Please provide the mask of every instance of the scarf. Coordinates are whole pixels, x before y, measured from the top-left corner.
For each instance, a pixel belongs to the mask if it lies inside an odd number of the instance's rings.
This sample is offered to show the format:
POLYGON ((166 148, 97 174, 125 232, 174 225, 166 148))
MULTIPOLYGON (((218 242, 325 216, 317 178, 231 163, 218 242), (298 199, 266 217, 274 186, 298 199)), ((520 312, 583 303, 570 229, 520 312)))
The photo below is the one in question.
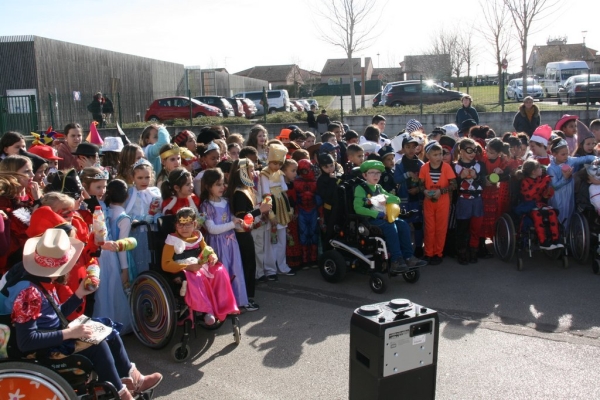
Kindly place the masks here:
POLYGON ((525 108, 525 112, 528 120, 531 122, 534 114, 535 113, 535 109, 532 107, 529 109, 525 108))

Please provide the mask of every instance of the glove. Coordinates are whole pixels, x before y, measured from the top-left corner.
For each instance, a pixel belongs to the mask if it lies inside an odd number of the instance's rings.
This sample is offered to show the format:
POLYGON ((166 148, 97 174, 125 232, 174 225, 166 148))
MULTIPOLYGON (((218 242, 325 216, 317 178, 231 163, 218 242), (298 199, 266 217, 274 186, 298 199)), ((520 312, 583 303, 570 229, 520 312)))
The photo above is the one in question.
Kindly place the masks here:
POLYGON ((376 218, 379 219, 384 219, 385 217, 385 213, 380 211, 380 213, 379 211, 376 218))

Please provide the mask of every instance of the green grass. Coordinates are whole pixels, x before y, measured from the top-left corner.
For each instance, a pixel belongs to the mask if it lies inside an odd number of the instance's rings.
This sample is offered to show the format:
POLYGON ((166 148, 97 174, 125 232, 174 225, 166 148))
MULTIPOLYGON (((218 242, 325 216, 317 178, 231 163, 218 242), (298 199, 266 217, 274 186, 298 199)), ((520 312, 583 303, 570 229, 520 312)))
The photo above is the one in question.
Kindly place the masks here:
POLYGON ((336 96, 315 96, 314 99, 317 100, 320 109, 324 109, 329 110, 330 106, 333 101, 335 97, 336 96))

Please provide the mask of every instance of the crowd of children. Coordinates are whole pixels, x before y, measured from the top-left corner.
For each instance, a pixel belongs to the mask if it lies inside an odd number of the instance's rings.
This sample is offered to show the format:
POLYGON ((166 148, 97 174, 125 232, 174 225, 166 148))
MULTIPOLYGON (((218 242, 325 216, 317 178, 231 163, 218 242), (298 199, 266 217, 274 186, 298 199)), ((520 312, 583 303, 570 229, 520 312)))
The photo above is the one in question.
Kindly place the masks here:
POLYGON ((553 128, 543 124, 530 135, 513 132, 498 136, 489 126, 468 124, 437 127, 428 136, 421 122, 412 119, 396 137, 389 139, 385 133, 385 118, 377 115, 361 135, 332 120, 316 144, 314 134, 291 125, 270 140, 265 126, 253 126, 245 143, 243 136, 218 127, 204 127, 197 135, 188 129, 171 136, 164 126, 150 125, 142 133, 139 144, 123 143, 123 136, 85 141, 79 124, 67 124, 62 135, 51 130, 39 135, 29 149, 20 133, 7 132, 0 139, 0 264, 3 273, 22 260, 22 249, 29 237, 43 234, 31 223, 43 217, 46 229, 66 225, 70 234, 85 244, 85 257, 80 257, 65 283, 71 291, 77 289, 89 266, 98 265, 103 285, 71 315, 108 316, 124 324, 123 332, 131 331, 127 302, 131 282, 150 265, 146 230, 156 230, 159 216, 173 215, 175 223, 162 255, 162 267, 180 283, 186 282, 194 308, 209 325, 229 314, 259 309, 254 299, 256 282, 277 281, 279 275, 293 276, 301 269, 316 266, 319 253, 328 250, 340 219, 338 185, 350 179, 355 183, 353 209, 382 230, 390 253, 390 271, 403 274, 410 267, 441 264, 445 256, 455 256, 462 265, 490 257, 485 240, 493 238, 495 221, 515 203, 510 201, 511 187, 517 187, 519 202, 515 212, 530 215, 544 250, 562 247, 558 227, 567 228, 574 209, 575 192, 582 183, 589 183, 589 203, 600 209, 600 175, 597 168, 596 146, 600 131, 600 120, 593 121, 588 129, 576 116, 564 115, 553 128), (397 204, 412 215, 409 219, 389 218, 384 204, 397 204), (106 231, 100 239, 94 224, 97 211, 105 218, 106 231))

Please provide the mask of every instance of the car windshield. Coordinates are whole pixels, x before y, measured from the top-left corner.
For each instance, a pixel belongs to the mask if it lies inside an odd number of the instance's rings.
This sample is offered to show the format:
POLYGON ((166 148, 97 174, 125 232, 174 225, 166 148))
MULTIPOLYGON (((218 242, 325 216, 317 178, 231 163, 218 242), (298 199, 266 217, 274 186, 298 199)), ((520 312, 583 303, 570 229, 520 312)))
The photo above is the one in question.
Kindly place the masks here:
POLYGON ((584 74, 587 75, 587 69, 565 69, 561 71, 561 76, 562 80, 565 80, 571 77, 576 75, 580 75, 584 74))
MULTIPOLYGON (((535 80, 531 79, 527 79, 527 85, 529 86, 538 84, 537 83, 535 80)), ((516 81, 517 86, 523 86, 523 80, 521 79, 516 81)))

